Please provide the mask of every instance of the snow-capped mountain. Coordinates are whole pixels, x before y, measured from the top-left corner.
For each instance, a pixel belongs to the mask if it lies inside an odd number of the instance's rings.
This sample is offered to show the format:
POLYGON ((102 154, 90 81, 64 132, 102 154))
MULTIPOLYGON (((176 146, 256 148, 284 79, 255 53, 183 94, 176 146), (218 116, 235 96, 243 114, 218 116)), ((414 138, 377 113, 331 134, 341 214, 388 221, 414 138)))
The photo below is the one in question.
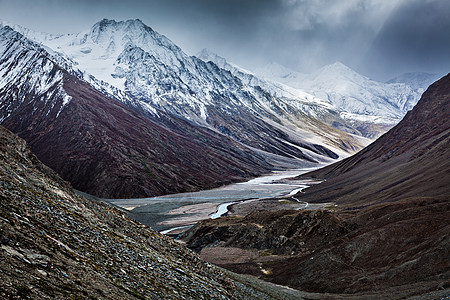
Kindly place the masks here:
POLYGON ((233 75, 240 79, 242 83, 250 87, 256 88, 260 88, 270 93, 276 100, 280 102, 279 106, 282 106, 280 101, 284 101, 295 107, 296 103, 305 105, 298 105, 293 109, 297 109, 314 117, 318 117, 312 110, 308 109, 314 106, 318 107, 316 111, 322 110, 325 115, 327 109, 333 109, 332 105, 329 103, 311 95, 301 90, 290 87, 281 83, 264 80, 264 79, 257 76, 251 72, 229 62, 224 58, 204 48, 198 55, 197 57, 206 62, 212 62, 222 69, 228 71, 233 75))
MULTIPOLYGON (((365 142, 357 139, 324 123, 324 119, 340 119, 328 103, 304 92, 281 85, 263 86, 262 81, 255 77, 246 77, 238 76, 212 62, 206 62, 196 57, 186 55, 179 47, 138 20, 119 22, 103 19, 86 32, 69 35, 30 35, 30 38, 35 39, 71 63, 70 69, 75 73, 81 73, 83 78, 89 82, 99 90, 122 101, 126 97, 139 100, 144 105, 186 118, 196 123, 216 130, 254 148, 282 156, 317 161, 328 159, 330 152, 321 148, 325 146, 342 155, 360 148, 365 142)), ((137 104, 125 103, 132 106, 137 104)), ((331 157, 337 157, 334 153, 331 157)))
POLYGON ((204 48, 198 55, 199 58, 206 62, 215 64, 221 68, 229 72, 240 80, 244 84, 250 88, 258 91, 262 90, 265 93, 260 101, 273 112, 271 113, 284 120, 300 128, 308 129, 312 129, 301 115, 314 118, 314 119, 325 123, 329 125, 336 123, 342 124, 344 131, 355 133, 355 128, 349 127, 349 124, 345 124, 345 120, 338 116, 333 105, 326 101, 307 93, 302 90, 294 88, 278 82, 267 80, 257 76, 253 73, 229 62, 224 58, 204 48), (268 94, 270 97, 270 103, 266 103, 268 94))
POLYGON ((27 141, 38 157, 78 189, 102 197, 143 197, 209 188, 265 173, 274 168, 261 155, 237 142, 218 133, 193 124, 183 119, 156 110, 156 116, 140 111, 137 106, 130 107, 105 95, 57 64, 62 59, 9 27, 0 27, 0 123, 27 141))
MULTIPOLYGON (((292 105, 283 111, 283 116, 289 116, 292 111, 300 112, 319 120, 335 128, 351 133, 370 138, 374 138, 380 135, 389 129, 396 121, 383 115, 372 115, 353 113, 349 113, 350 106, 343 108, 337 105, 336 101, 331 101, 323 88, 317 87, 318 92, 315 97, 300 88, 295 88, 292 86, 299 86, 298 82, 304 83, 308 79, 307 75, 292 71, 277 64, 273 64, 259 70, 264 72, 265 76, 258 76, 229 62, 224 58, 216 54, 204 49, 199 53, 199 57, 206 61, 212 61, 221 67, 229 71, 247 84, 254 87, 259 87, 283 100, 285 105, 292 105), (304 99, 314 99, 317 105, 313 105, 311 100, 305 103, 304 99), (270 76, 283 76, 278 80, 270 77, 270 76), (323 96, 326 100, 319 98, 323 96), (298 105, 302 103, 306 105, 298 105)), ((359 104, 360 107, 369 108, 373 104, 369 100, 359 104)), ((354 77, 361 76, 350 70, 349 69, 354 77)), ((295 124, 295 116, 289 119, 295 124)), ((383 105, 388 105, 382 101, 379 101, 383 105)), ((360 98, 365 99, 363 94, 360 98)), ((344 91, 345 95, 350 94, 344 91)), ((316 89, 312 89, 313 93, 316 89)))
POLYGON ((420 94, 405 84, 386 84, 377 82, 359 74, 341 63, 338 62, 322 68, 313 74, 301 84, 305 90, 309 91, 322 98, 327 99, 339 109, 344 110, 350 113, 361 115, 368 115, 385 117, 387 120, 392 119, 393 121, 401 119, 405 113, 413 107, 420 98, 420 94))
POLYGON ((389 124, 394 125, 417 103, 423 91, 416 89, 416 87, 400 81, 386 83, 378 82, 367 77, 363 76, 341 63, 337 62, 333 64, 325 66, 312 74, 297 76, 298 80, 292 80, 289 74, 296 74, 296 71, 290 71, 286 68, 281 72, 270 72, 270 66, 261 71, 267 76, 274 75, 269 79, 281 82, 296 88, 302 89, 315 96, 323 99, 334 105, 340 113, 342 117, 354 121, 365 122, 379 124, 389 124))
POLYGON ((307 78, 308 74, 303 73, 292 70, 284 66, 274 62, 266 65, 255 69, 254 73, 261 77, 271 81, 280 82, 295 88, 299 82, 307 78))
POLYGON ((441 78, 444 74, 429 73, 421 72, 408 72, 410 73, 405 73, 389 80, 385 83, 391 84, 389 83, 403 83, 408 85, 414 89, 420 91, 424 91, 434 82, 441 78))
MULTIPOLYGON (((252 87, 244 85, 240 79, 211 62, 207 63, 195 57, 179 62, 178 69, 187 70, 186 63, 193 62, 195 68, 201 68, 195 76, 216 77, 216 81, 204 83, 203 89, 210 89, 210 103, 195 94, 183 94, 190 86, 181 84, 173 67, 155 60, 154 55, 141 51, 141 57, 125 59, 125 54, 138 53, 137 46, 132 49, 126 48, 118 59, 118 64, 125 61, 134 67, 126 72, 128 77, 122 90, 79 68, 80 64, 72 57, 51 48, 42 42, 63 38, 59 36, 36 35, 43 38, 39 43, 31 40, 6 25, 0 28, 0 114, 1 124, 25 139, 39 158, 79 189, 103 197, 141 197, 209 188, 259 175, 281 166, 312 166, 320 162, 328 162, 338 157, 334 149, 340 154, 344 153, 343 149, 355 149, 356 143, 352 138, 338 131, 329 131, 326 125, 310 117, 305 120, 322 134, 287 127, 269 108, 264 107, 248 90, 252 87), (167 106, 159 105, 153 101, 159 92, 150 93, 142 82, 142 88, 152 99, 138 98, 139 90, 134 88, 135 95, 128 88, 128 80, 131 87, 139 86, 139 65, 143 68, 157 65, 162 69, 154 75, 164 79, 163 72, 172 79, 172 89, 176 92, 166 97, 167 106), (197 114, 190 97, 205 107, 205 118, 197 114), (204 126, 200 126, 191 120, 201 120, 204 126), (244 100, 255 106, 244 106, 244 100), (235 95, 249 95, 240 99, 235 95), (233 94, 232 88, 239 90, 233 94), (194 116, 190 121, 185 119, 194 116)), ((159 43, 157 47, 163 47, 176 57, 176 52, 184 56, 176 46, 159 43)), ((260 87, 251 91, 272 99, 260 87)), ((156 81, 151 83, 159 90, 168 87, 156 81)), ((196 81, 195 90, 203 87, 196 81)), ((148 79, 145 71, 140 79, 148 79)), ((156 49, 154 53, 164 51, 156 49)))
POLYGON ((30 106, 32 109, 30 119, 42 114, 51 116, 57 118, 62 110, 71 100, 71 96, 69 96, 63 88, 63 71, 45 56, 48 53, 37 44, 27 40, 22 35, 8 27, 0 27, 0 51, 1 55, 0 64, 0 96, 9 101, 0 101, 0 122, 6 119, 20 107, 25 107, 30 106), (37 106, 33 105, 35 102, 37 106))

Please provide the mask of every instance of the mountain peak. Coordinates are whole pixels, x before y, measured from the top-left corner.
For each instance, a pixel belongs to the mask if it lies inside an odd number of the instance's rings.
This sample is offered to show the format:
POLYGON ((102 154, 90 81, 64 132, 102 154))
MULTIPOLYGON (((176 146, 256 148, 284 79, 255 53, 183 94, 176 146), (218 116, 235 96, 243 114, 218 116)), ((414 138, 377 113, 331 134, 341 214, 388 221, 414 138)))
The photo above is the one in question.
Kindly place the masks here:
POLYGON ((206 48, 203 48, 197 55, 197 57, 206 62, 211 61, 217 64, 222 67, 223 67, 224 64, 228 63, 227 60, 216 53, 206 48))
MULTIPOLYGON (((112 41, 115 47, 119 46, 119 48, 123 50, 124 46, 130 43, 139 47, 147 51, 156 47, 162 47, 175 52, 182 51, 173 42, 163 35, 155 31, 150 27, 145 24, 139 19, 132 19, 124 21, 119 21, 104 19, 93 25, 88 35, 93 42, 97 44, 101 44, 105 47, 109 47, 112 41)), ((82 40, 86 40, 83 37, 82 40)))
POLYGON ((94 24, 92 27, 93 30, 97 29, 104 30, 108 28, 114 28, 114 30, 119 30, 123 29, 130 30, 142 30, 146 31, 153 32, 153 30, 139 19, 131 19, 123 21, 117 21, 113 19, 107 19, 105 18, 100 21, 94 24))
POLYGON ((361 75, 349 67, 342 63, 338 61, 337 61, 333 63, 325 66, 320 69, 320 71, 330 72, 330 71, 335 72, 342 73, 340 74, 347 73, 356 74, 361 75))
POLYGON ((153 30, 137 19, 137 20, 118 21, 107 19, 102 19, 102 20, 94 24, 90 30, 90 34, 93 41, 97 43, 103 40, 108 41, 112 39, 115 34, 121 34, 130 36, 139 35, 143 33, 153 33, 153 30))
POLYGON ((331 64, 324 66, 312 74, 311 78, 319 78, 326 81, 332 80, 333 81, 340 81, 344 80, 347 81, 349 80, 353 82, 357 82, 370 80, 369 78, 358 73, 349 67, 342 63, 337 61, 331 64))

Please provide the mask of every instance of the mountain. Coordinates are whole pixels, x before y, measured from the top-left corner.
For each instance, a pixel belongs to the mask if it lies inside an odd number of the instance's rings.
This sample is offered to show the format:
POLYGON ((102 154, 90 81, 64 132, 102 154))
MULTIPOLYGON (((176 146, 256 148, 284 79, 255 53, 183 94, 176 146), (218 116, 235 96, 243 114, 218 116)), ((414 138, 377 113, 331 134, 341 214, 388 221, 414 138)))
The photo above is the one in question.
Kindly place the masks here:
POLYGON ((257 74, 263 78, 274 81, 282 83, 295 88, 298 84, 298 83, 307 78, 308 74, 304 73, 297 72, 277 63, 274 62, 255 69, 254 73, 257 74))
POLYGON ((234 271, 254 275, 276 283, 311 292, 332 293, 331 298, 344 297, 358 299, 406 298, 420 295, 424 299, 435 299, 444 298, 449 295, 450 265, 447 255, 450 251, 450 221, 448 217, 450 208, 450 74, 431 85, 423 94, 417 105, 393 128, 373 143, 355 155, 316 171, 302 175, 302 179, 321 179, 321 183, 308 188, 294 197, 311 204, 322 203, 323 209, 306 211, 255 211, 248 215, 204 221, 192 229, 185 238, 188 246, 199 252, 204 259, 234 271), (240 253, 239 260, 233 254, 240 253))
POLYGON ((200 260, 198 256, 178 243, 128 218, 125 213, 104 203, 77 196, 68 183, 64 181, 53 171, 44 165, 34 156, 25 142, 0 125, 0 294, 2 299, 65 299, 69 298, 88 299, 275 299, 261 291, 265 288, 241 280, 232 274, 227 275, 216 267, 200 260))
POLYGON ((407 198, 433 197, 450 193, 449 179, 450 167, 449 161, 450 111, 450 76, 447 75, 429 87, 422 96, 420 101, 412 111, 408 112, 401 122, 387 133, 359 153, 341 162, 319 170, 311 175, 327 179, 327 183, 311 188, 309 195, 316 197, 320 194, 323 199, 327 198, 347 206, 376 204, 388 201, 394 201, 407 198), (338 186, 342 187, 338 195, 332 191, 338 186), (315 194, 318 187, 317 194, 313 196, 313 190, 315 194), (357 191, 358 187, 362 190, 357 191))
MULTIPOLYGON (((367 134, 368 130, 360 126, 356 127, 353 123, 340 116, 336 108, 333 104, 307 93, 303 90, 299 89, 274 81, 264 79, 247 70, 241 68, 229 62, 224 58, 204 48, 197 56, 206 62, 213 62, 221 68, 230 72, 244 83, 249 86, 256 89, 262 89, 275 97, 271 104, 276 106, 275 112, 280 119, 286 119, 295 126, 317 132, 318 125, 314 124, 308 126, 308 122, 305 122, 305 117, 299 118, 299 113, 307 117, 311 117, 328 125, 328 132, 339 132, 334 129, 343 131, 358 137, 365 137, 372 138, 371 134, 367 134)), ((289 77, 292 79, 302 76, 291 71, 285 78, 289 77)), ((281 66, 277 65, 274 72, 284 72, 281 66)))
POLYGON ((438 80, 442 76, 438 74, 433 73, 417 72, 411 72, 409 73, 405 73, 389 80, 385 83, 391 84, 389 83, 403 83, 408 85, 415 90, 423 89, 424 92, 433 82, 438 80))
POLYGON ((40 46, 8 27, 1 27, 0 32, 0 119, 2 124, 28 141, 33 150, 43 162, 55 170, 78 189, 102 197, 141 197, 209 188, 255 176, 268 171, 273 167, 259 155, 240 144, 216 132, 195 125, 187 121, 162 112, 146 110, 143 106, 130 107, 99 92, 86 82, 71 74, 57 63, 58 59, 40 46))
POLYGON ((419 99, 420 95, 413 92, 411 88, 407 86, 399 84, 394 84, 388 85, 374 81, 357 73, 340 62, 325 66, 311 75, 311 78, 300 84, 308 91, 313 91, 316 95, 320 94, 322 98, 327 99, 339 108, 344 109, 351 113, 362 115, 370 115, 387 117, 385 119, 401 119, 405 113, 413 107, 419 99))
POLYGON ((71 62, 71 69, 83 73, 82 77, 98 89, 106 91, 112 98, 121 99, 123 93, 162 111, 185 118, 197 124, 219 132, 257 150, 290 158, 311 161, 327 161, 331 158, 347 155, 362 147, 366 142, 333 128, 322 122, 320 116, 325 113, 328 118, 336 118, 336 113, 330 109, 328 104, 306 93, 292 92, 281 94, 257 85, 253 85, 211 62, 206 62, 193 56, 188 56, 177 46, 164 36, 156 32, 139 20, 117 21, 104 19, 96 24, 88 31, 73 35, 50 36, 30 35, 31 39, 37 40, 71 62), (329 150, 322 150, 323 146, 329 150))
MULTIPOLYGON (((283 72, 277 72, 281 69, 275 65, 275 71, 270 71, 271 66, 258 70, 270 80, 282 82, 295 88, 301 89, 332 104, 344 119, 348 120, 353 126, 361 131, 364 135, 372 138, 378 136, 400 121, 403 116, 416 104, 424 90, 418 88, 410 81, 390 81, 386 83, 378 82, 359 74, 340 62, 325 66, 311 74, 305 75, 285 68, 283 72)), ((430 77, 415 78, 422 83, 422 86, 428 87, 430 77)))

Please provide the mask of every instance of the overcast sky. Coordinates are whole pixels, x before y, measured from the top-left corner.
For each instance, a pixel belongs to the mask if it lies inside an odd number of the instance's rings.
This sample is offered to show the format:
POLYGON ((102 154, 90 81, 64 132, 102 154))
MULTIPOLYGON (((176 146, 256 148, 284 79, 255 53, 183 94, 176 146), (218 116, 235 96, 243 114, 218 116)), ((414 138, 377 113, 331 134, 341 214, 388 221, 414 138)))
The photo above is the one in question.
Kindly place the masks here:
POLYGON ((251 69, 272 62, 276 62, 301 72, 310 72, 324 65, 339 61, 365 75, 380 80, 385 80, 405 72, 418 71, 445 73, 450 72, 450 0, 166 0, 0 0, 0 18, 30 28, 51 33, 75 33, 88 29, 95 23, 104 18, 122 20, 138 18, 158 32, 165 35, 189 54, 194 55, 203 48, 207 48, 245 68, 251 69))

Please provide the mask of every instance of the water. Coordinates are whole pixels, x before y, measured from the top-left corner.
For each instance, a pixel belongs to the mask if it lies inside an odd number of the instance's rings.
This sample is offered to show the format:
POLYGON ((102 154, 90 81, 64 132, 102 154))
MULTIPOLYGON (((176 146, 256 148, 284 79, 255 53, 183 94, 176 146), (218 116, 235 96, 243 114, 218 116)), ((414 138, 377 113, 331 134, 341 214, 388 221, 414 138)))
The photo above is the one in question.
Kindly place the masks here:
POLYGON ((235 201, 237 202, 229 202, 221 204, 217 206, 217 211, 214 213, 209 215, 209 216, 211 219, 215 219, 220 217, 224 215, 228 212, 228 208, 229 206, 240 202, 235 201))
POLYGON ((271 174, 253 179, 246 182, 233 184, 214 189, 196 192, 175 194, 149 198, 127 199, 108 199, 107 201, 128 210, 131 217, 142 223, 151 227, 156 230, 167 230, 171 228, 191 225, 203 219, 220 217, 228 211, 228 206, 238 202, 253 199, 263 199, 286 196, 291 196, 309 186, 304 183, 294 182, 290 182, 276 183, 280 180, 297 176, 316 169, 315 168, 284 171, 278 171, 271 174))

